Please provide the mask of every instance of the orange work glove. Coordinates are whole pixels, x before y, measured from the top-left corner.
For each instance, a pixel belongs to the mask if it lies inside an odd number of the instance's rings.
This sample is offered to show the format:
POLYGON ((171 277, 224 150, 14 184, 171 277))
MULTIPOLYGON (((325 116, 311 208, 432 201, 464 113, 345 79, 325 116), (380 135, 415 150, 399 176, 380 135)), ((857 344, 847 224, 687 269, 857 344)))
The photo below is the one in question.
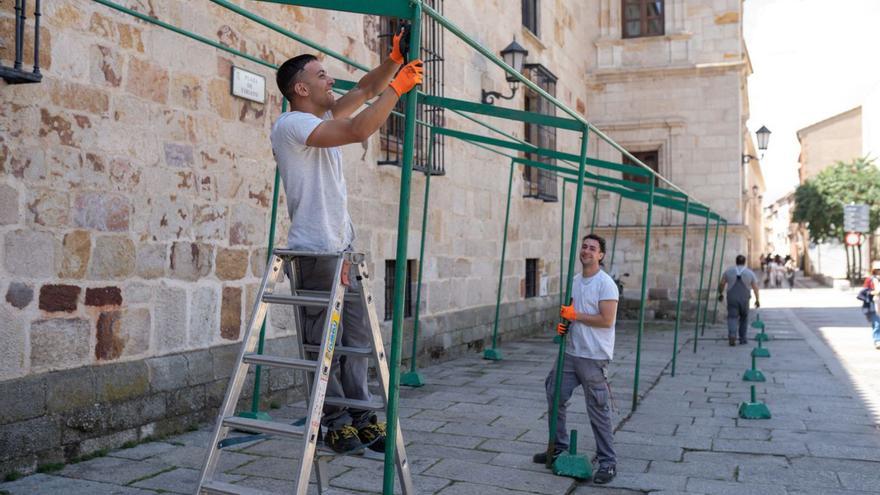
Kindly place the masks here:
POLYGON ((557 334, 563 336, 567 333, 569 325, 568 323, 559 323, 557 326, 557 334))
POLYGON ((405 27, 401 27, 399 33, 393 36, 393 45, 392 50, 389 56, 393 61, 399 65, 403 64, 405 60, 402 52, 400 46, 401 41, 405 31, 405 27))
POLYGON ((575 310, 573 304, 571 300, 568 306, 563 305, 560 309, 560 315, 564 320, 572 321, 576 320, 577 314, 575 310))
POLYGON ((390 86, 399 97, 413 89, 418 84, 422 84, 423 74, 423 64, 421 60, 417 59, 402 67, 390 84, 390 86))

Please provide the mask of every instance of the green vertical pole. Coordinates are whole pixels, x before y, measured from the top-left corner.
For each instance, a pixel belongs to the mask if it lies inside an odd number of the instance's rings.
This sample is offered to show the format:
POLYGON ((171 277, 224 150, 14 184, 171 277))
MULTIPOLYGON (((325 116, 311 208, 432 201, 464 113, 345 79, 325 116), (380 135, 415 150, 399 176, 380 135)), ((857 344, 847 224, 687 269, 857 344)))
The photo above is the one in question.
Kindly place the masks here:
MULTIPOLYGON (((280 174, 276 165, 273 187, 273 195, 272 206, 270 216, 270 225, 268 239, 267 263, 271 259, 274 247, 274 240, 276 228, 277 216, 277 206, 279 197, 280 181, 280 174)), ((266 420, 271 419, 268 414, 259 410, 259 406, 261 390, 260 384, 261 378, 261 366, 257 365, 255 368, 253 393, 252 399, 251 412, 241 412, 238 416, 255 419, 262 419, 266 420)), ((264 349, 266 326, 266 320, 264 319, 259 336, 257 354, 263 354, 264 349)), ((282 103, 282 113, 286 112, 288 103, 285 98, 282 103)))
MULTIPOLYGON (((388 396, 388 404, 386 413, 387 425, 383 479, 383 495, 393 495, 395 482, 395 451, 397 440, 400 376, 399 371, 401 356, 403 317, 405 299, 407 248, 409 217, 410 187, 412 171, 418 100, 417 93, 414 89, 406 94, 405 111, 403 159, 401 177, 396 255, 393 316, 392 321, 392 337, 390 351, 390 374, 388 396)), ((420 57, 422 5, 416 1, 413 5, 409 53, 409 60, 416 60, 420 57)))
POLYGON ((595 187, 593 195, 593 208, 591 222, 589 230, 590 233, 593 233, 595 226, 598 208, 598 187, 595 187))
MULTIPOLYGON (((574 209, 574 214, 569 254, 567 279, 564 301, 568 302, 571 296, 573 276, 579 243, 579 226, 586 166, 587 150, 589 128, 585 127, 582 132, 582 137, 578 179, 574 209)), ((565 355, 566 338, 560 338, 559 343, 559 349, 556 361, 555 382, 553 401, 550 413, 549 426, 549 435, 547 449, 547 468, 552 466, 555 447, 555 437, 561 389, 561 381, 565 355)))
POLYGON ((632 413, 636 410, 638 401, 638 392, 640 368, 641 343, 644 330, 644 324, 647 299, 647 277, 649 264, 653 203, 655 187, 655 180, 653 176, 649 178, 650 190, 647 214, 645 242, 640 302, 638 330, 637 339, 635 369, 634 375, 632 405, 631 409, 632 413))
MULTIPOLYGON (((724 220, 724 233, 722 239, 722 247, 720 259, 718 267, 719 267, 719 285, 721 282, 721 278, 723 274, 724 261, 724 257, 726 248, 727 230, 727 222, 728 221, 724 220)), ((712 320, 714 325, 717 321, 718 300, 715 297, 712 320)))
POLYGON ((510 165, 508 185, 502 248, 499 272, 498 287, 496 297, 495 317, 494 317, 492 341, 492 348, 484 351, 484 359, 491 360, 502 360, 501 352, 496 349, 501 297, 502 293, 504 268, 505 266, 507 239, 512 190, 512 182, 515 166, 515 162, 511 161, 510 165))
POLYGON ((671 373, 671 376, 675 376, 676 367, 677 349, 678 336, 681 318, 681 305, 682 299, 683 277, 685 258, 689 205, 690 198, 686 196, 685 203, 681 242, 680 265, 677 294, 676 313, 676 318, 674 330, 674 338, 671 373))
MULTIPOLYGON (((425 246, 431 177, 431 170, 430 170, 432 146, 429 146, 426 175, 421 232, 417 288, 415 306, 414 325, 412 337, 412 344, 410 370, 401 377, 401 386, 421 387, 425 384, 424 380, 417 370, 417 350, 420 316, 420 309, 424 254, 425 246)), ((435 136, 433 130, 430 135, 429 143, 433 143, 435 136)))
POLYGON ((696 353, 699 339, 699 333, 700 313, 702 298, 702 294, 705 266, 705 261, 708 242, 708 236, 710 216, 710 212, 707 208, 705 212, 706 218, 703 243, 703 250, 700 267, 700 279, 697 297, 697 306, 695 314, 694 343, 693 352, 696 353))
POLYGON ((564 295, 563 286, 564 278, 563 265, 564 261, 565 213, 565 207, 566 183, 563 179, 562 184, 562 195, 560 229, 560 256, 559 261, 560 265, 559 270, 560 275, 559 278, 560 289, 559 294, 559 301, 561 307, 565 302, 563 299, 564 295))
POLYGON ((616 245, 618 236, 618 232, 620 216, 620 209, 622 200, 622 196, 619 195, 617 208, 616 213, 615 227, 614 230, 612 248, 611 258, 609 271, 613 271, 615 257, 616 251, 616 245))
POLYGON ((716 225, 713 246, 712 256, 710 266, 710 272, 707 284, 706 302, 703 308, 703 312, 701 330, 701 336, 704 335, 711 295, 714 286, 712 282, 713 282, 715 262, 716 257, 718 236, 720 228, 721 220, 719 216, 716 220, 716 225))

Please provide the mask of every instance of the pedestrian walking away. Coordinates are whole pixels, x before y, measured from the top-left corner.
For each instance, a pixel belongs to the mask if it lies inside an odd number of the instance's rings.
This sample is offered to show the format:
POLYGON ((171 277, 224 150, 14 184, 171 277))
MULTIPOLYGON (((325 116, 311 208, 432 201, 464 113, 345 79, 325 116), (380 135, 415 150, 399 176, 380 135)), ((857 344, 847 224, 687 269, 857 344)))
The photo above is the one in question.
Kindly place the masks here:
POLYGON ((790 255, 786 255, 784 261, 784 265, 785 277, 789 287, 790 291, 793 290, 797 269, 796 264, 794 260, 790 255))
POLYGON ((880 351, 880 315, 878 315, 878 302, 880 302, 880 286, 880 261, 876 260, 872 262, 872 275, 866 279, 862 290, 859 294, 858 298, 863 301, 863 312, 872 329, 873 346, 880 351))
MULTIPOLYGON (((612 278, 600 268, 605 255, 605 240, 597 235, 591 234, 583 237, 579 255, 583 271, 573 278, 572 299, 568 305, 561 307, 560 316, 567 321, 557 326, 557 333, 571 340, 564 357, 555 440, 555 457, 569 448, 569 435, 566 426, 566 409, 574 390, 579 386, 583 386, 591 427, 595 438, 598 467, 593 477, 594 484, 606 484, 616 476, 616 456, 613 444, 613 433, 611 417, 611 394, 607 376, 607 367, 613 356, 615 337, 615 325, 619 296, 618 287, 612 278)), ((548 406, 548 420, 552 410, 555 386, 556 366, 547 375, 545 383, 548 406)), ((545 464, 547 460, 547 452, 540 452, 533 457, 534 463, 545 464)))
MULTIPOLYGON (((400 97, 422 82, 422 61, 415 60, 400 68, 404 61, 401 45, 402 31, 393 38, 393 48, 388 58, 362 78, 353 89, 337 100, 332 93, 334 82, 315 55, 303 54, 283 62, 277 73, 276 81, 280 91, 289 102, 291 111, 283 113, 274 124, 271 133, 272 150, 285 188, 291 225, 288 236, 288 248, 297 251, 332 253, 352 250, 356 235, 347 206, 347 192, 340 146, 364 141, 386 121, 400 97), (351 117, 366 101, 377 96, 371 106, 351 117)), ((385 451, 385 426, 372 412, 324 405, 322 425, 327 428, 326 444, 337 453, 360 451, 366 446, 377 452, 385 451)), ((369 401, 371 397, 368 387, 368 357, 334 355, 333 370, 327 388, 327 396, 369 401)), ((361 305, 347 304, 343 306, 342 326, 337 335, 337 345, 368 348, 372 343, 368 317, 361 305)), ((336 259, 324 257, 299 259, 299 289, 328 291, 331 287, 336 259)), ((320 344, 325 308, 302 308, 305 343, 320 344)), ((350 290, 357 290, 359 282, 350 273, 353 267, 345 262, 340 281, 350 290)))
POLYGON ((728 340, 730 346, 735 346, 737 342, 737 335, 740 344, 747 344, 747 336, 749 304, 751 294, 750 287, 755 293, 755 308, 760 308, 758 280, 755 274, 745 266, 746 260, 745 256, 740 254, 736 258, 736 266, 730 268, 723 273, 718 289, 718 301, 724 301, 724 289, 727 288, 727 306, 728 340))

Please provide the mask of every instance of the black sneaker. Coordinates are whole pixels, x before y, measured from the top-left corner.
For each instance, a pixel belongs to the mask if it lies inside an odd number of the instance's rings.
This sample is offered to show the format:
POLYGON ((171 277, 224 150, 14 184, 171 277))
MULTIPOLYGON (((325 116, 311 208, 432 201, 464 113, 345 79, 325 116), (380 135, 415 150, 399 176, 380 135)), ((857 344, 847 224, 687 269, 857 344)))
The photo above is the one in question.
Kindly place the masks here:
MULTIPOLYGON (((541 451, 543 452, 538 453, 533 456, 533 463, 546 465, 547 461, 547 455, 546 451, 541 451)), ((563 449, 555 449, 553 456, 553 461, 555 461, 558 456, 565 450, 563 449)))
POLYGON ((368 424, 362 428, 358 429, 357 434, 359 439, 363 445, 376 452, 385 452, 386 422, 378 422, 377 418, 373 416, 368 424))
POLYGON ((735 346, 736 344, 736 337, 729 337, 729 346, 735 346))
POLYGON ((592 479, 594 484, 606 484, 613 480, 616 475, 616 466, 601 466, 595 474, 594 474, 592 479))
POLYGON ((325 441, 326 445, 335 452, 342 454, 356 452, 362 450, 364 446, 358 437, 358 430, 349 424, 337 430, 328 431, 325 441))
POLYGON ((745 339, 740 339, 739 342, 740 345, 745 345, 749 342, 745 339))

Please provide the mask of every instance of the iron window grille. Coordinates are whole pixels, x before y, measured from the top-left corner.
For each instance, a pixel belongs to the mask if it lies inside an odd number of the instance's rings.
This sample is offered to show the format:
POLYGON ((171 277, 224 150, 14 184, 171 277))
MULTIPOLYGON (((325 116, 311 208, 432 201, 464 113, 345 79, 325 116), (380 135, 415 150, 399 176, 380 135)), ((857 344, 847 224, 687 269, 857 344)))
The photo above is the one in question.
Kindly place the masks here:
MULTIPOLYGON (((443 51, 444 43, 444 29, 434 18, 425 18, 422 25, 421 59, 424 63, 424 76, 420 90, 428 95, 443 96, 445 79, 443 51)), ((415 140, 413 170, 434 175, 445 175, 444 136, 436 135, 432 142, 430 129, 417 124, 415 140)), ((377 164, 384 165, 402 166, 404 133, 404 117, 391 115, 380 130, 381 157, 377 164)), ((388 54, 392 46, 392 33, 398 33, 402 20, 397 18, 381 17, 381 41, 379 49, 382 57, 388 54)), ((442 127, 445 123, 445 108, 431 106, 417 105, 417 118, 435 126, 442 127)), ((425 3, 442 14, 443 10, 443 0, 425 0, 425 3)), ((405 113, 404 98, 395 105, 395 111, 405 113)))
MULTIPOLYGON (((556 172, 528 166, 523 169, 524 184, 523 197, 540 199, 546 202, 554 202, 558 201, 556 172)), ((525 123, 524 129, 526 141, 541 148, 556 150, 556 127, 525 123)), ((524 70, 527 77, 552 96, 556 95, 556 87, 557 77, 541 64, 525 64, 524 70)), ((526 111, 550 115, 556 115, 556 107, 549 101, 527 87, 524 96, 524 105, 526 111)), ((552 165, 556 165, 556 160, 548 157, 531 153, 525 153, 527 159, 552 165)))
MULTIPOLYGON (((659 150, 650 150, 652 151, 632 152, 631 154, 654 171, 659 174, 659 150)), ((644 184, 649 184, 649 177, 631 174, 623 172, 623 179, 644 184)), ((623 157, 622 163, 635 166, 642 167, 625 155, 623 157)), ((660 183, 659 178, 655 176, 655 187, 659 187, 660 183)))
MULTIPOLYGON (((385 260, 385 303, 384 320, 387 321, 393 319, 394 288, 396 277, 396 260, 385 260)), ((413 312, 412 301, 413 277, 416 272, 415 267, 415 259, 407 260, 406 275, 406 280, 404 304, 404 318, 411 317, 413 312)))
POLYGON ((536 36, 540 37, 539 28, 539 0, 522 0, 522 25, 536 36))
POLYGON ((0 76, 9 84, 34 83, 40 82, 42 78, 39 65, 40 31, 41 5, 40 0, 35 0, 33 12, 34 20, 33 53, 33 70, 29 72, 23 69, 25 45, 25 36, 27 16, 27 0, 15 0, 14 13, 14 59, 12 67, 6 66, 0 63, 0 76))
POLYGON ((529 298, 536 297, 538 292, 537 290, 538 272, 538 258, 528 258, 526 261, 525 286, 525 298, 529 298))
POLYGON ((622 0, 623 38, 632 38, 654 36, 661 36, 665 33, 664 20, 664 0, 622 0))

